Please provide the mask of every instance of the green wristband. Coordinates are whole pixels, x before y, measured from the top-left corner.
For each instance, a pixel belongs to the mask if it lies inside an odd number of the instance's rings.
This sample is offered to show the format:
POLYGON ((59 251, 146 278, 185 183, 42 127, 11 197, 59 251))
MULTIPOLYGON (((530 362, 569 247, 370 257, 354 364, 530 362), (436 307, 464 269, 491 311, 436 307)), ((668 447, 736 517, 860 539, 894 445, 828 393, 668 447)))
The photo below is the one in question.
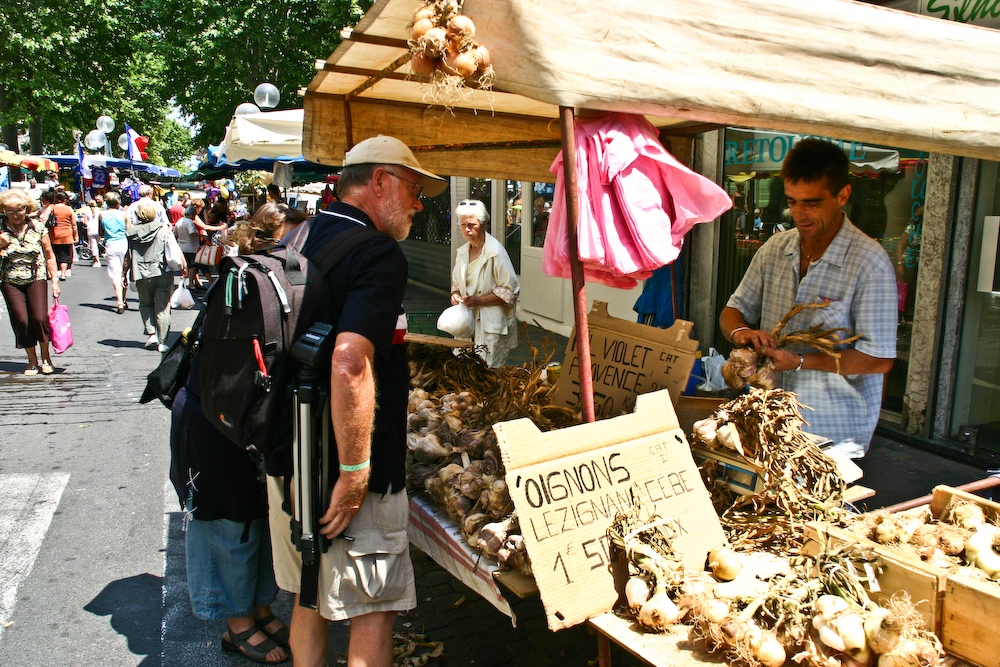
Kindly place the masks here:
POLYGON ((368 467, 371 462, 370 458, 363 462, 355 465, 348 465, 340 464, 339 467, 341 471, 348 472, 355 472, 363 469, 368 467))

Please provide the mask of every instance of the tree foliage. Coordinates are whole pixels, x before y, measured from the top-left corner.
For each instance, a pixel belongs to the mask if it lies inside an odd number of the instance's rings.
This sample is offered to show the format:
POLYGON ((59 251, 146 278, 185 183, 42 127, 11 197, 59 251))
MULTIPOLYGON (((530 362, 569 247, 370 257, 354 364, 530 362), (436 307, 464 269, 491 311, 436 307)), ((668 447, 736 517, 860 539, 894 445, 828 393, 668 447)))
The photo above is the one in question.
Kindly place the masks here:
POLYGON ((312 81, 314 60, 327 57, 338 44, 341 27, 356 24, 373 0, 231 0, 225 4, 207 0, 75 0, 71 3, 39 0, 31 4, 0 2, 0 25, 4 25, 5 37, 0 43, 0 127, 31 129, 33 152, 74 152, 74 133, 87 134, 100 114, 112 116, 117 125, 110 139, 117 155, 116 139, 126 124, 149 138, 149 161, 179 168, 198 146, 220 142, 235 106, 251 100, 255 85, 268 80, 278 86, 282 97, 279 109, 302 106, 297 91, 312 81), (198 133, 193 140, 185 127, 170 116, 177 108, 192 122, 198 133))
POLYGON ((243 102, 251 102, 254 88, 265 81, 275 84, 281 92, 280 108, 302 107, 298 89, 307 86, 315 73, 313 65, 316 59, 326 58, 340 42, 340 29, 356 23, 373 0, 277 0, 273 2, 254 0, 234 0, 219 4, 211 0, 168 0, 154 3, 162 32, 177 33, 160 42, 167 65, 166 89, 184 113, 196 119, 200 127, 196 139, 203 144, 220 142, 235 108, 243 102))
POLYGON ((80 0, 70 3, 42 0, 28 5, 12 2, 0 3, 0 25, 4 26, 4 39, 0 41, 0 124, 25 126, 33 122, 45 144, 32 146, 37 150, 73 144, 72 129, 92 126, 106 99, 100 87, 103 81, 122 80, 131 54, 129 41, 122 37, 128 33, 129 23, 123 0, 80 0))

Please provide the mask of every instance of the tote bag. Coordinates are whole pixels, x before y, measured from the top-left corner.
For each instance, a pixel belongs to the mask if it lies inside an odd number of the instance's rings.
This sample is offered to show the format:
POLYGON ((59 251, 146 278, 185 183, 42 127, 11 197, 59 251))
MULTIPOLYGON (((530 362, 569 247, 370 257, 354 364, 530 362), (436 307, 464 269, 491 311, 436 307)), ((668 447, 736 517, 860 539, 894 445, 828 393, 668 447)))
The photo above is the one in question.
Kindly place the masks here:
POLYGON ((174 235, 170 230, 165 228, 166 239, 165 248, 165 257, 168 268, 172 271, 179 271, 184 265, 183 253, 174 235))
POLYGON ((73 339, 67 306, 60 304, 58 297, 55 297, 52 308, 49 313, 49 322, 51 330, 51 341, 53 350, 59 355, 68 349, 73 345, 73 339))

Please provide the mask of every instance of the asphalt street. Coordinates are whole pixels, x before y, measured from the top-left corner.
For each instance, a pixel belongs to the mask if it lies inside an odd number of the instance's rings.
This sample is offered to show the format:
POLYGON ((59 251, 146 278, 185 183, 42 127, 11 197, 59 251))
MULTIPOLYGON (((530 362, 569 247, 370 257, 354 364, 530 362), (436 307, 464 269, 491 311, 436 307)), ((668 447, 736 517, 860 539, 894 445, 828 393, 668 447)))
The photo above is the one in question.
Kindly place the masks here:
MULTIPOLYGON (((160 354, 143 349, 144 336, 134 293, 129 295, 130 311, 117 315, 111 283, 105 269, 78 264, 62 286, 62 303, 68 305, 75 345, 61 355, 54 355, 55 374, 25 377, 26 355, 16 348, 5 307, 0 329, 0 522, 0 665, 8 667, 50 664, 106 665, 159 665, 162 643, 170 570, 166 557, 177 537, 166 530, 178 516, 172 490, 167 489, 169 412, 158 403, 138 404, 147 373, 157 366, 160 354)), ((193 311, 174 311, 175 333, 193 322, 193 311)))

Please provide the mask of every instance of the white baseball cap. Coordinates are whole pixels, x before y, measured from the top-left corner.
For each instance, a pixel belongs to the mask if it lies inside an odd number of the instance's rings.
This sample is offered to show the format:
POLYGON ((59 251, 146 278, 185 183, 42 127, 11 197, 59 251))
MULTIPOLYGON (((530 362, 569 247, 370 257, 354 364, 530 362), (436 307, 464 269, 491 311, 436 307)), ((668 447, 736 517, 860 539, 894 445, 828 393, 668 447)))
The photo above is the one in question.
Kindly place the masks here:
POLYGON ((356 145, 346 153, 343 166, 366 164, 389 164, 402 166, 414 172, 420 176, 420 183, 426 196, 433 197, 443 193, 449 183, 446 179, 425 170, 421 167, 410 149, 401 141, 393 137, 383 135, 379 135, 364 140, 356 145))

